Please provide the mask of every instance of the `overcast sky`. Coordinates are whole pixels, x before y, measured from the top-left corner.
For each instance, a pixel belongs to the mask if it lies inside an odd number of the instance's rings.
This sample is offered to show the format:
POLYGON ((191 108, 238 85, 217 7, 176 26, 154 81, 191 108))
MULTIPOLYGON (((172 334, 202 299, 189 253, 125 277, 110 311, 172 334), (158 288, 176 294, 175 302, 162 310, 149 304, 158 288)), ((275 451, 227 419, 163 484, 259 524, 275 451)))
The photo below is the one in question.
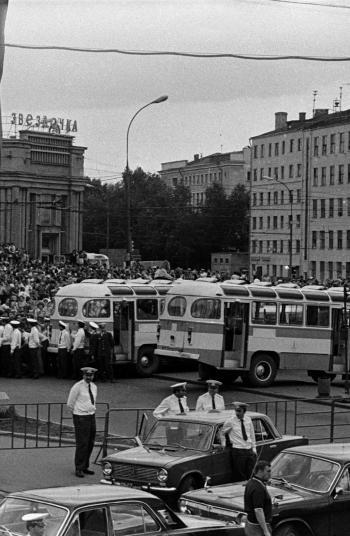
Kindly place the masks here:
MULTIPOLYGON (((275 111, 287 111, 289 119, 296 119, 299 111, 305 111, 310 118, 312 111, 313 90, 318 90, 316 108, 332 108, 333 100, 339 96, 339 86, 343 86, 343 109, 350 108, 350 62, 330 63, 299 61, 257 61, 221 58, 205 59, 164 56, 151 57, 59 51, 29 50, 6 48, 1 94, 5 137, 9 133, 8 118, 12 112, 37 114, 75 119, 78 124, 76 143, 87 147, 85 173, 92 177, 111 178, 120 174, 125 166, 126 156, 125 142, 128 123, 135 112, 143 105, 164 94, 169 96, 168 101, 148 108, 137 117, 130 132, 129 162, 132 169, 139 165, 147 171, 159 171, 161 162, 193 158, 194 153, 210 154, 221 151, 239 150, 248 143, 251 136, 273 129, 275 111)), ((67 46, 93 48, 115 48, 127 50, 259 54, 290 54, 321 56, 344 56, 348 55, 350 15, 349 0, 323 0, 292 2, 265 0, 10 0, 5 30, 6 43, 67 46)))

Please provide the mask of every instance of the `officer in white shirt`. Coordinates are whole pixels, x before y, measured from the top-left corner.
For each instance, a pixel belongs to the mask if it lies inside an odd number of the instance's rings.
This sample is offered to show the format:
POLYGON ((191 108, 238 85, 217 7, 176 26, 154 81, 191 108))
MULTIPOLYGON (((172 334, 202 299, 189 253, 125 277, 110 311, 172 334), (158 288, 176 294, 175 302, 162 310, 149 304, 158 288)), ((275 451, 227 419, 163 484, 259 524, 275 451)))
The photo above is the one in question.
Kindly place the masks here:
POLYGON ((16 320, 12 320, 11 324, 13 328, 11 339, 11 376, 14 376, 16 378, 21 378, 21 354, 22 338, 22 334, 19 328, 20 322, 16 320))
POLYGON ((7 322, 5 320, 5 324, 2 337, 1 353, 2 369, 2 374, 7 377, 11 377, 11 342, 13 327, 11 324, 11 318, 9 318, 7 322))
POLYGON ((58 343, 57 366, 57 378, 68 378, 69 353, 71 348, 71 337, 68 328, 67 324, 62 321, 59 321, 59 334, 58 343))
POLYGON ((172 385, 173 394, 169 396, 162 400, 162 401, 153 412, 153 416, 157 418, 164 416, 184 414, 189 412, 189 409, 187 405, 186 388, 187 382, 183 382, 172 385))
POLYGON ((201 411, 212 412, 224 410, 225 408, 224 398, 218 393, 219 388, 222 384, 222 382, 215 380, 210 380, 210 379, 206 381, 208 388, 208 392, 198 397, 196 405, 196 411, 201 411))
POLYGON ((40 340, 39 331, 37 327, 37 320, 33 318, 28 318, 27 321, 30 324, 31 328, 28 339, 28 344, 30 359, 31 372, 34 379, 38 379, 40 374, 39 353, 40 344, 40 340))
POLYGON ((75 473, 77 477, 84 477, 85 474, 91 475, 95 472, 89 469, 89 463, 94 444, 96 432, 96 424, 95 415, 96 409, 97 387, 93 382, 94 375, 98 370, 91 367, 83 367, 81 370, 83 374, 83 379, 75 383, 71 389, 68 397, 67 404, 68 408, 72 411, 76 442, 75 461, 75 473))
POLYGON ((79 370, 84 366, 86 361, 84 347, 85 349, 85 322, 82 320, 78 320, 78 329, 75 336, 72 349, 72 357, 73 375, 73 379, 78 379, 79 375, 79 370))

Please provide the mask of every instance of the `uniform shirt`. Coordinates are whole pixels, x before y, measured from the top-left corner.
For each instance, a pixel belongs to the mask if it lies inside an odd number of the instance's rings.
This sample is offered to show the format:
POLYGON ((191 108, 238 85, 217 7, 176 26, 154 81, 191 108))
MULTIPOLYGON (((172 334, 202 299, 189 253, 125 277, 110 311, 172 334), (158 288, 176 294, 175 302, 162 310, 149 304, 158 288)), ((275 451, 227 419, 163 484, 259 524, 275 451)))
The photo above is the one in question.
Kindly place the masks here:
MULTIPOLYGON (((196 411, 209 411, 213 409, 213 405, 212 398, 211 394, 208 392, 204 394, 199 396, 197 400, 196 407, 196 411)), ((219 394, 214 392, 215 408, 217 410, 224 410, 225 408, 224 398, 219 394)))
POLYGON ((95 414, 96 410, 97 386, 93 383, 88 384, 84 379, 73 385, 71 389, 68 397, 67 404, 68 408, 72 411, 74 415, 91 415, 95 414), (90 384, 91 389, 94 399, 94 403, 93 405, 90 398, 89 389, 90 384))
POLYGON ((244 414, 243 421, 247 436, 247 440, 244 440, 243 438, 241 426, 241 420, 234 414, 230 418, 225 421, 222 430, 222 444, 225 445, 225 435, 227 432, 233 448, 250 449, 256 450, 256 445, 254 429, 252 421, 250 417, 244 414))
POLYGON ((79 328, 76 334, 73 345, 73 351, 74 351, 78 349, 84 349, 85 339, 85 333, 84 328, 79 328))
POLYGON ((13 331, 11 339, 11 353, 13 353, 15 349, 17 349, 21 348, 22 340, 22 336, 21 331, 17 328, 16 327, 13 331))
POLYGON ((9 323, 7 323, 4 328, 2 339, 2 346, 11 344, 11 340, 13 329, 12 325, 9 323))
MULTIPOLYGON (((153 416, 157 418, 164 416, 172 415, 176 415, 180 414, 180 410, 179 399, 174 393, 164 399, 153 412, 153 416)), ((189 409, 187 405, 187 397, 185 396, 180 399, 185 413, 189 413, 189 409)))
POLYGON ((63 329, 65 330, 61 330, 59 334, 58 344, 58 348, 70 350, 71 346, 71 339, 70 334, 67 329, 63 329))
POLYGON ((271 498, 267 490, 264 482, 255 476, 254 475, 247 483, 244 494, 244 510, 247 514, 247 518, 249 522, 253 523, 258 524, 255 513, 255 509, 262 508, 264 513, 266 522, 270 524, 272 517, 272 509, 271 498))
POLYGON ((28 341, 28 347, 32 349, 39 348, 40 344, 40 341, 39 332, 36 326, 33 326, 29 334, 28 341))

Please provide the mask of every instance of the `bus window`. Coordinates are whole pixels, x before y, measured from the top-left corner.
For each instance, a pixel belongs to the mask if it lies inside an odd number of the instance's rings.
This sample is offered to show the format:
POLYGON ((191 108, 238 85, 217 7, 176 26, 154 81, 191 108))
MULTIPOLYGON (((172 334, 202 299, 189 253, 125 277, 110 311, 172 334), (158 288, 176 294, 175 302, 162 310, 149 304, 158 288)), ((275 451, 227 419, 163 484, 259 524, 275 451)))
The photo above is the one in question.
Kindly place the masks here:
POLYGON ((220 300, 216 299, 208 299, 202 298, 204 299, 199 299, 194 302, 191 307, 191 313, 192 317, 196 318, 219 319, 220 317, 220 300))
POLYGON ((76 299, 72 298, 64 298, 60 303, 58 307, 58 312, 60 316, 69 317, 74 317, 77 315, 78 307, 78 303, 76 299))
POLYGON ((160 316, 164 311, 165 307, 165 298, 161 298, 160 301, 159 308, 159 312, 160 316))
POLYGON ((329 306, 307 305, 307 314, 306 325, 310 326, 314 326, 329 327, 329 306))
POLYGON ((280 304, 280 312, 279 323, 287 325, 303 325, 303 305, 299 304, 280 304))
POLYGON ((105 299, 93 299, 95 300, 90 300, 85 303, 82 309, 83 315, 88 318, 106 318, 110 316, 110 301, 105 299))
POLYGON ((276 303, 270 302, 262 302, 252 301, 252 323, 274 325, 272 324, 276 324, 277 316, 277 310, 276 303))
POLYGON ((171 316, 175 316, 180 317, 184 316, 186 308, 186 299, 183 297, 179 296, 172 298, 168 305, 168 314, 171 316))
POLYGON ((157 320, 158 318, 157 304, 157 300, 151 299, 137 299, 137 320, 157 320))

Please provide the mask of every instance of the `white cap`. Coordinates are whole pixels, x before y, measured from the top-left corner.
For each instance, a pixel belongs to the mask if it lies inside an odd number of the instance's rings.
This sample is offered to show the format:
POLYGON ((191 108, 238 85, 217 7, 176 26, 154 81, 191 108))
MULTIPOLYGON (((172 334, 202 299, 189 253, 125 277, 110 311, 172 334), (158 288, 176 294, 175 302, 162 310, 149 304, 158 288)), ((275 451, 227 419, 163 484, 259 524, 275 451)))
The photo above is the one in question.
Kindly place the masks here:
POLYGON ((30 521, 38 521, 42 520, 48 516, 50 514, 47 512, 31 512, 33 513, 28 513, 23 515, 22 518, 22 520, 27 522, 30 521))
POLYGON ((181 383, 177 383, 170 386, 173 389, 182 388, 180 387, 186 388, 187 382, 183 382, 181 383))
POLYGON ((16 320, 13 320, 9 323, 13 326, 17 326, 20 325, 20 322, 16 320))
POLYGON ((33 318, 27 318, 27 322, 32 323, 37 323, 37 320, 33 318))
POLYGON ((239 401, 235 401, 234 403, 233 401, 233 406, 235 409, 240 408, 247 409, 248 405, 247 403, 239 401))
POLYGON ((59 325, 65 328, 67 327, 67 324, 60 320, 59 323, 59 325))
POLYGON ((94 374, 98 369, 91 367, 84 367, 80 369, 83 373, 84 374, 94 374))
POLYGON ((77 322, 81 324, 85 324, 85 321, 81 319, 77 319, 77 322))
POLYGON ((94 323, 96 322, 91 321, 90 323, 89 321, 89 326, 94 329, 98 329, 99 328, 98 324, 94 323))
POLYGON ((213 385, 218 386, 218 387, 222 385, 222 382, 221 382, 217 380, 208 379, 207 381, 206 379, 206 383, 209 385, 213 385))

